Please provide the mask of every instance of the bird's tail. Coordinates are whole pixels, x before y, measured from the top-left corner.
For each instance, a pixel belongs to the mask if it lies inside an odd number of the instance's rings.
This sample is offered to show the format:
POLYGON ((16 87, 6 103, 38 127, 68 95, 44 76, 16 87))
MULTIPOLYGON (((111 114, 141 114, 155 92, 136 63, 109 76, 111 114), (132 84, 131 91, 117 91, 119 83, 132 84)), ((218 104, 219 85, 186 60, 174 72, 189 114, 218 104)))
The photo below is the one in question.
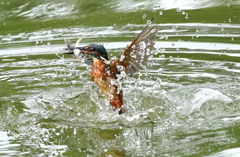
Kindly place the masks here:
POLYGON ((110 103, 114 108, 114 110, 119 109, 120 109, 119 112, 119 114, 125 113, 126 111, 124 107, 121 105, 123 104, 122 101, 123 100, 116 102, 118 103, 114 102, 110 102, 110 103))
POLYGON ((119 114, 125 113, 126 112, 125 108, 121 107, 119 111, 119 114))

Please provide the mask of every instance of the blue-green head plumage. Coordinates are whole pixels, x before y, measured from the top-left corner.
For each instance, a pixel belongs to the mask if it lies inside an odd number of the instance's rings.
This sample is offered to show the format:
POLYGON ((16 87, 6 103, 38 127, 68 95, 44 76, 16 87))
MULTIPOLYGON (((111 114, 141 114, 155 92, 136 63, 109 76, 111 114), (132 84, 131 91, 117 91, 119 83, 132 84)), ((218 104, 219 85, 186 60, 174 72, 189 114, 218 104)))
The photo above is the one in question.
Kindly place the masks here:
POLYGON ((107 61, 108 59, 108 55, 106 50, 103 45, 95 44, 91 44, 87 46, 94 48, 92 49, 95 49, 93 50, 100 53, 102 57, 104 57, 107 61))

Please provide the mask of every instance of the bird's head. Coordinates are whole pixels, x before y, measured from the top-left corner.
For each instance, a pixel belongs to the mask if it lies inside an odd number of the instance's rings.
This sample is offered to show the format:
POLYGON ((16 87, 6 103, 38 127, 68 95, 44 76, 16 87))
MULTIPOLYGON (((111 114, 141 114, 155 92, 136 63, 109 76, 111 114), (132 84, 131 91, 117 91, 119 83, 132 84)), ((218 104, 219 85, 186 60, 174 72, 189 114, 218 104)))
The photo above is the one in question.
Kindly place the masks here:
POLYGON ((108 55, 106 50, 103 45, 96 44, 92 44, 82 47, 69 47, 64 50, 68 50, 69 51, 63 54, 74 54, 75 56, 79 56, 81 53, 84 54, 90 55, 95 58, 100 59, 105 58, 103 59, 108 60, 108 55))

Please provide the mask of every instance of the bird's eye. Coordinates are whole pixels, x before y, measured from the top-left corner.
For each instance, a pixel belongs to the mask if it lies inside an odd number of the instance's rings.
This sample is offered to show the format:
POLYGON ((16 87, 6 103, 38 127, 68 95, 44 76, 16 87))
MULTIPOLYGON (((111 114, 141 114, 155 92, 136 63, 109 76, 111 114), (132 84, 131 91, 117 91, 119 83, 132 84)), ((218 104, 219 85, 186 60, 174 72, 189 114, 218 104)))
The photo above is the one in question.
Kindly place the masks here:
POLYGON ((94 49, 94 48, 86 46, 84 49, 86 50, 93 51, 94 49))

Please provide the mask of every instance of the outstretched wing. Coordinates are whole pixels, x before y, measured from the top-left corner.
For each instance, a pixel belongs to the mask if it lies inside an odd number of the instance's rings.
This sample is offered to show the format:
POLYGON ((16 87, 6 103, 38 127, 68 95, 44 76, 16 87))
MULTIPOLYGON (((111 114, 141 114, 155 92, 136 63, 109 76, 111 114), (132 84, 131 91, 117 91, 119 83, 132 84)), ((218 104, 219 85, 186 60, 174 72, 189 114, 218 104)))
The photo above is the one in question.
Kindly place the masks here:
POLYGON ((147 25, 137 37, 124 51, 121 55, 121 56, 115 59, 115 60, 111 62, 109 68, 111 73, 113 74, 117 74, 121 72, 121 71, 125 71, 128 75, 132 76, 134 73, 144 69, 144 66, 150 55, 154 47, 154 40, 157 33, 157 30, 156 25, 147 25))

